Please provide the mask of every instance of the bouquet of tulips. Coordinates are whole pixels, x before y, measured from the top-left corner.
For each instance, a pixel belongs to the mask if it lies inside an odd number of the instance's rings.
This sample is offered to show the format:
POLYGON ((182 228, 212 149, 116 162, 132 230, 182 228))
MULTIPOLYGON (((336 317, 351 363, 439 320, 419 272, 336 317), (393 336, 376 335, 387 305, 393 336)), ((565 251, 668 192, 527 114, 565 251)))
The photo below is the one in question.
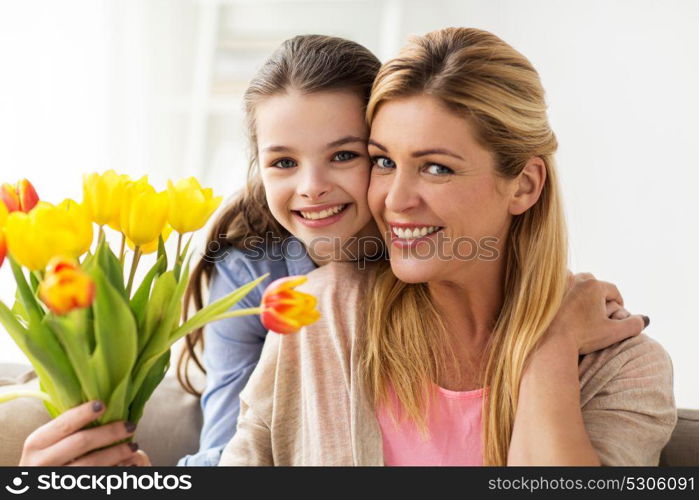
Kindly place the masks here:
POLYGON ((183 322, 183 296, 188 283, 191 235, 182 249, 182 236, 202 228, 222 200, 192 178, 168 183, 167 190, 158 193, 145 176, 137 181, 111 171, 84 175, 82 204, 68 199, 56 205, 40 200, 33 186, 26 180, 0 186, 0 267, 6 257, 17 285, 16 301, 11 309, 0 301, 0 323, 32 363, 40 382, 40 391, 0 393, 0 401, 29 395, 41 398, 52 417, 86 401, 100 399, 106 403, 106 411, 95 425, 122 419, 137 423, 151 394, 164 377, 169 366, 171 345, 188 333, 215 320, 258 313, 266 327, 279 333, 290 333, 318 319, 314 297, 293 289, 306 278, 297 276, 275 281, 265 290, 260 307, 228 311, 267 276, 260 277, 207 306, 183 322), (133 282, 142 255, 155 253, 155 261, 139 283, 133 282), (119 253, 113 252, 107 240, 106 226, 122 234, 119 253), (170 262, 164 245, 173 230, 178 233, 176 256, 170 262))

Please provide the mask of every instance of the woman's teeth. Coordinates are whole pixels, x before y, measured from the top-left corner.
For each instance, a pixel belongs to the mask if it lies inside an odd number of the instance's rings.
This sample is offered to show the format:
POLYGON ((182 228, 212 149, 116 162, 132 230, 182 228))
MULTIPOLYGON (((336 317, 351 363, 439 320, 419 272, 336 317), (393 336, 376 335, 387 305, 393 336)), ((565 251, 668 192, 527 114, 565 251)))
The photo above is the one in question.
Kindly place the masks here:
POLYGON ((415 228, 411 230, 410 228, 405 228, 393 227, 392 230, 397 237, 401 239, 405 239, 409 240, 413 239, 422 238, 437 231, 442 228, 438 226, 431 226, 429 227, 415 228))
POLYGON ((318 212, 310 212, 298 211, 304 218, 313 220, 322 219, 329 217, 338 213, 344 209, 348 205, 344 204, 342 205, 338 205, 334 207, 318 212))

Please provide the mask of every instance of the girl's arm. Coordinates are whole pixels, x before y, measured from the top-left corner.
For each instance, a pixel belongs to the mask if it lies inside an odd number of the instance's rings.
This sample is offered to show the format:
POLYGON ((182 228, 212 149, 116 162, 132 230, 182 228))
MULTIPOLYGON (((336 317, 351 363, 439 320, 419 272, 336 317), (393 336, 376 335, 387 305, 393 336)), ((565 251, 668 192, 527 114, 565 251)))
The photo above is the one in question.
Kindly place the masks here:
POLYGON ((601 460, 587 433, 581 408, 578 366, 579 355, 603 349, 622 340, 639 334, 644 327, 644 319, 640 316, 631 316, 622 320, 608 319, 607 301, 616 301, 623 306, 623 300, 615 286, 590 278, 575 280, 566 295, 558 313, 538 347, 531 356, 523 373, 508 457, 508 465, 601 465, 601 460))
POLYGON ((274 466, 274 456, 272 450, 271 421, 274 408, 275 392, 280 346, 282 335, 271 333, 265 343, 261 358, 240 397, 241 405, 237 431, 228 444, 224 447, 218 466, 274 466))
MULTIPOLYGON (((205 326, 205 346, 203 360, 207 370, 206 387, 202 395, 201 404, 203 415, 203 425, 200 438, 200 449, 196 454, 183 457, 177 464, 183 466, 213 466, 217 465, 224 447, 235 434, 240 407, 239 397, 260 357, 267 331, 262 325, 258 315, 225 319, 205 326)), ((215 301, 267 271, 266 269, 248 269, 248 262, 241 260, 219 263, 210 285, 209 302, 215 301)), ((260 291, 254 290, 234 307, 235 309, 259 306, 261 296, 260 291)))

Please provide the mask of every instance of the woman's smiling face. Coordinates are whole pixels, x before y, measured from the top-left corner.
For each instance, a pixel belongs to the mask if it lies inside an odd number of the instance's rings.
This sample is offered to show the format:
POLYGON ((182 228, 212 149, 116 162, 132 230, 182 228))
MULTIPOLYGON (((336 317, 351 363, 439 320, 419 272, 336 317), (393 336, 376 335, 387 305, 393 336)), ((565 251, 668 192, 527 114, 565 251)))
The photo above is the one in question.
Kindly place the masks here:
POLYGON ((510 202, 513 184, 496 174, 494 156, 478 142, 474 128, 469 122, 448 109, 436 98, 424 95, 391 100, 382 103, 374 116, 368 148, 373 164, 369 194, 369 206, 378 226, 386 241, 393 271, 400 280, 413 283, 457 279, 480 261, 476 256, 484 245, 500 253, 511 223, 510 202))
POLYGON ((302 241, 317 262, 326 260, 349 238, 374 227, 367 203, 367 195, 371 166, 366 147, 368 128, 365 120, 363 99, 356 93, 347 91, 303 93, 292 91, 264 99, 257 107, 255 114, 260 169, 269 207, 276 220, 292 234, 302 241))

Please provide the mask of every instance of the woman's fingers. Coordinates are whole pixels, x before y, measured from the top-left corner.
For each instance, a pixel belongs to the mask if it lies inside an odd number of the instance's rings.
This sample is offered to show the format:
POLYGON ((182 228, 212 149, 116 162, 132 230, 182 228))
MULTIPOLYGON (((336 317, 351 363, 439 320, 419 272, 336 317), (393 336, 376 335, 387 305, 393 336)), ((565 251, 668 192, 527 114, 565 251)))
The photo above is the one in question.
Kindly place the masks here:
MULTIPOLYGON (((42 459, 48 464, 63 464, 97 449, 111 445, 132 435, 136 427, 129 423, 122 421, 118 421, 97 427, 76 432, 58 442, 42 451, 42 459)), ((117 459, 112 465, 119 462, 117 459)))
POLYGON ((104 404, 100 401, 92 401, 78 406, 67 411, 39 428, 30 435, 25 442, 25 446, 38 450, 47 448, 81 429, 101 416, 105 409, 104 404))
POLYGON ((601 289, 606 301, 615 301, 623 307, 624 305, 623 297, 621 295, 617 287, 612 283, 607 282, 603 281, 595 281, 597 287, 598 285, 601 289))
POLYGON ((620 320, 610 320, 609 327, 615 340, 613 343, 619 342, 626 339, 640 334, 647 324, 642 315, 632 315, 627 318, 620 320))
POLYGON ((617 312, 622 309, 621 305, 615 301, 607 301, 606 304, 606 314, 608 318, 610 318, 617 312))
POLYGON ((611 319, 615 319, 619 320, 629 318, 630 314, 625 308, 615 301, 607 301, 606 304, 606 313, 607 317, 611 319))
POLYGON ((114 466, 122 462, 130 460, 137 454, 136 451, 138 447, 137 443, 122 443, 108 448, 90 453, 79 458, 69 463, 70 466, 114 466))
POLYGON ((626 309, 622 308, 620 308, 620 309, 614 312, 610 317, 612 319, 618 320, 622 320, 627 318, 632 315, 626 309))

